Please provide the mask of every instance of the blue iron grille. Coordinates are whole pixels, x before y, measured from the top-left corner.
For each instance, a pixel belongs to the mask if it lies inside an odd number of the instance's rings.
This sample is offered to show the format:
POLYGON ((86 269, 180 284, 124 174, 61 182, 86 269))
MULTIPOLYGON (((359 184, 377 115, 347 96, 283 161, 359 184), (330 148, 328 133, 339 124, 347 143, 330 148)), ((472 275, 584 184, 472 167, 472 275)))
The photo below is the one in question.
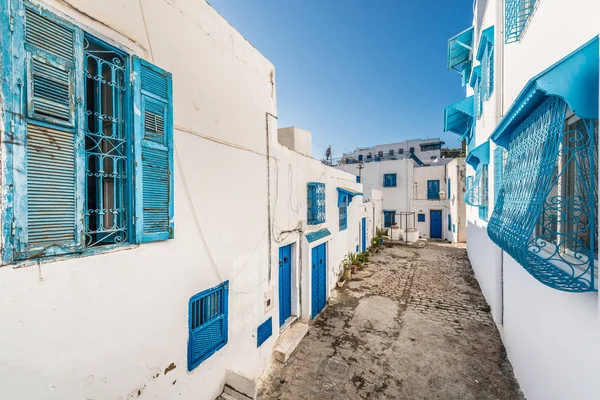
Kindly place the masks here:
POLYGON ((86 187, 85 232, 86 246, 93 246, 125 242, 129 240, 128 235, 129 204, 128 200, 129 154, 127 150, 129 141, 124 107, 125 103, 127 84, 126 58, 121 54, 98 44, 87 36, 84 41, 85 93, 85 111, 86 187))
POLYGON ((310 232, 306 234, 306 238, 309 243, 316 241, 325 237, 329 236, 331 233, 327 228, 324 228, 317 231, 310 232))
POLYGON ((476 119, 480 119, 482 115, 483 109, 483 100, 481 89, 481 79, 482 78, 479 77, 475 78, 475 83, 473 88, 474 92, 474 99, 475 117, 476 119))
POLYGON ((398 175, 394 173, 392 174, 384 174, 384 179, 383 186, 386 187, 396 187, 397 185, 397 180, 396 182, 397 176, 398 175))
POLYGON ((326 218, 325 189, 325 184, 320 182, 309 182, 307 185, 307 223, 310 225, 314 225, 324 223, 326 218))
POLYGON ((450 232, 452 228, 451 218, 451 215, 448 215, 447 218, 447 226, 448 224, 447 228, 450 232))
POLYGON ((447 183, 447 199, 451 199, 451 178, 448 178, 447 183))
POLYGON ((188 370, 192 370, 226 344, 228 339, 228 281, 227 281, 218 286, 204 291, 192 297, 189 302, 189 329, 188 352, 188 370))
POLYGON ((515 42, 520 41, 523 33, 535 9, 536 4, 536 0, 506 0, 505 5, 505 43, 509 44, 515 42))
MULTIPOLYGON (((467 187, 464 198, 465 201, 468 205, 478 207, 483 207, 487 206, 487 175, 484 180, 484 164, 479 163, 477 167, 474 179, 472 176, 467 178, 467 187)), ((485 169, 487 172, 487 166, 486 164, 485 169)))
POLYGON ((425 214, 423 213, 419 213, 418 216, 418 222, 425 222, 426 220, 425 214))
POLYGON ((489 100, 493 91, 494 81, 494 52, 493 43, 489 41, 486 41, 485 48, 482 59, 481 64, 481 71, 480 92, 481 102, 489 100))
POLYGON ((506 161, 506 157, 507 153, 506 150, 501 147, 497 147, 494 151, 494 202, 497 202, 498 195, 502 186, 502 182, 503 172, 506 161))
POLYGON ((339 227, 340 231, 348 229, 347 228, 347 206, 346 202, 344 202, 340 205, 339 210, 339 227))
POLYGON ((491 239, 515 259, 534 277, 542 283, 556 289, 569 292, 597 291, 594 262, 597 257, 597 221, 596 217, 597 201, 596 175, 597 167, 597 120, 582 120, 574 116, 568 119, 565 129, 566 101, 552 96, 530 114, 512 134, 508 146, 508 156, 503 175, 502 185, 488 227, 488 233, 491 239))

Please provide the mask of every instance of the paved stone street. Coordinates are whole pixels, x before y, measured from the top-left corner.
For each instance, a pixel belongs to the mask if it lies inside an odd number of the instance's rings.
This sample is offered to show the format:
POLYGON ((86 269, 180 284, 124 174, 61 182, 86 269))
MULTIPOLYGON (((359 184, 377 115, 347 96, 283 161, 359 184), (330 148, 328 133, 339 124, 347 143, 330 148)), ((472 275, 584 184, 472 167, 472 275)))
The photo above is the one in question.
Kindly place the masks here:
POLYGON ((471 399, 523 399, 486 303, 471 270, 464 245, 429 242, 424 248, 417 248, 392 245, 372 257, 363 270, 343 288, 335 290, 330 304, 315 320, 308 333, 285 365, 275 362, 271 370, 265 373, 259 395, 260 399, 471 399))

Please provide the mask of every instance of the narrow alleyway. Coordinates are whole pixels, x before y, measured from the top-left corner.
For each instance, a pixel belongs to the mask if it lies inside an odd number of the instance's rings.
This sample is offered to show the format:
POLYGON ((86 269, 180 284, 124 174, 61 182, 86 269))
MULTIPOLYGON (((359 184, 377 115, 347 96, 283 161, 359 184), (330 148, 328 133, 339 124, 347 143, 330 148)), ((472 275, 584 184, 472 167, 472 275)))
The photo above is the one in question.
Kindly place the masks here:
POLYGON ((469 264, 464 246, 431 242, 422 248, 416 248, 392 245, 372 257, 355 279, 335 291, 330 304, 313 323, 309 332, 285 365, 276 362, 264 376, 259 399, 451 399, 474 400, 523 398, 508 361, 499 335, 469 264))

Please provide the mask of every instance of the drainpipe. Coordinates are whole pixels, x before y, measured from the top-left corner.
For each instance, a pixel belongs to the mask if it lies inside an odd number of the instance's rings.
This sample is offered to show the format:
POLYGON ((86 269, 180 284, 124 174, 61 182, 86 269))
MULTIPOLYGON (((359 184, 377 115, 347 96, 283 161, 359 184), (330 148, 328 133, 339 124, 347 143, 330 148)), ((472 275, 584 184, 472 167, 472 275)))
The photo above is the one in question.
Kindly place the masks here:
MULTIPOLYGON (((497 8, 498 22, 497 26, 501 28, 497 30, 495 43, 499 43, 498 49, 497 64, 499 68, 498 80, 496 82, 497 99, 496 110, 496 126, 504 115, 504 106, 503 102, 504 96, 504 45, 505 47, 504 36, 505 33, 503 1, 497 1, 497 8)), ((503 265, 504 251, 500 248, 500 284, 501 288, 500 295, 500 301, 501 305, 500 310, 499 324, 503 325, 504 317, 504 270, 503 265)))
POLYGON ((270 161, 270 147, 269 124, 269 117, 273 117, 276 121, 278 117, 268 112, 265 113, 266 131, 266 148, 267 170, 267 207, 268 215, 267 213, 268 221, 268 284, 270 285, 272 278, 272 231, 271 208, 271 196, 270 161))

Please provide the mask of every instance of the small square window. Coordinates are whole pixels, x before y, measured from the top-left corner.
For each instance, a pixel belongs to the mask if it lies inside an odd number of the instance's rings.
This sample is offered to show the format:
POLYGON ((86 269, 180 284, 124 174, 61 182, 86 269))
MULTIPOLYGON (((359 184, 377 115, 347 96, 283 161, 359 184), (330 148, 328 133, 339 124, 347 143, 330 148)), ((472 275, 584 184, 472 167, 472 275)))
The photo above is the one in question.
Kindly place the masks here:
POLYGON ((360 154, 358 156, 358 161, 363 161, 363 156, 364 155, 360 154))
POLYGON ((419 213, 418 216, 418 222, 425 222, 425 214, 423 213, 419 213))
POLYGON ((389 155, 392 156, 394 155, 394 150, 392 149, 390 150, 389 151, 389 155))
POLYGON ((415 148, 414 147, 410 147, 409 151, 411 154, 414 153, 415 148))
POLYGON ((400 155, 404 154, 404 149, 400 148, 398 151, 398 152, 400 155))
POLYGON ((384 179, 383 186, 386 187, 396 187, 397 185, 397 174, 393 173, 394 174, 384 174, 384 179))
POLYGON ((204 291, 193 296, 189 302, 189 315, 188 364, 188 370, 191 371, 217 351, 226 345, 228 338, 228 281, 227 281, 218 286, 204 291))
POLYGON ((383 157, 383 151, 379 151, 378 154, 379 157, 383 157))

